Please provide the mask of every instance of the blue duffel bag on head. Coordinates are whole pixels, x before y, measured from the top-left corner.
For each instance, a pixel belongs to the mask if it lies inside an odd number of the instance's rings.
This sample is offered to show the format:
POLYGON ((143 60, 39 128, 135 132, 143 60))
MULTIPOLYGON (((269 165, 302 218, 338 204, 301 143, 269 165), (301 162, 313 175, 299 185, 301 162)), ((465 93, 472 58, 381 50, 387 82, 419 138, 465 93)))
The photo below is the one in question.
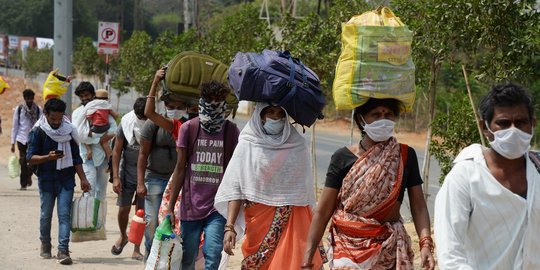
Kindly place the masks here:
POLYGON ((310 127, 316 120, 324 117, 322 111, 326 102, 320 86, 320 81, 317 75, 297 58, 293 58, 288 51, 280 52, 281 51, 264 50, 262 54, 254 53, 246 53, 238 52, 229 68, 228 73, 229 83, 234 90, 235 94, 239 100, 243 100, 259 102, 269 102, 275 105, 283 107, 294 120, 296 123, 310 127))

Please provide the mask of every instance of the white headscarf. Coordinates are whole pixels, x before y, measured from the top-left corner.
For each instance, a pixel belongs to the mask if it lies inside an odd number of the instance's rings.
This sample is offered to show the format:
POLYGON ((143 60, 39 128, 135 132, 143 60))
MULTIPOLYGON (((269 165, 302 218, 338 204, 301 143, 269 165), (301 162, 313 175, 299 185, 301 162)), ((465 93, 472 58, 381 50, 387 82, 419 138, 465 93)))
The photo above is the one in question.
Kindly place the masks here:
POLYGON ((70 142, 72 138, 78 143, 78 136, 76 128, 68 121, 64 117, 62 123, 58 129, 53 129, 50 125, 45 117, 41 117, 35 125, 39 126, 47 136, 58 143, 58 150, 64 151, 64 158, 57 160, 56 169, 59 170, 73 166, 73 158, 71 150, 71 146, 70 142))
POLYGON ((146 120, 142 120, 138 118, 133 110, 123 116, 120 123, 125 137, 129 145, 133 145, 136 141, 136 143, 140 143, 140 131, 146 120))
MULTIPOLYGON (((227 217, 228 202, 234 200, 246 200, 271 206, 284 206, 288 205, 301 206, 309 205, 314 206, 315 200, 313 185, 313 180, 310 155, 305 140, 289 122, 289 117, 286 113, 286 122, 282 134, 268 135, 264 132, 260 112, 269 105, 265 103, 257 103, 255 110, 252 115, 250 120, 240 134, 238 144, 228 165, 216 195, 214 206, 221 215, 227 217)), ((237 239, 242 237, 245 225, 242 209, 236 222, 237 239)))

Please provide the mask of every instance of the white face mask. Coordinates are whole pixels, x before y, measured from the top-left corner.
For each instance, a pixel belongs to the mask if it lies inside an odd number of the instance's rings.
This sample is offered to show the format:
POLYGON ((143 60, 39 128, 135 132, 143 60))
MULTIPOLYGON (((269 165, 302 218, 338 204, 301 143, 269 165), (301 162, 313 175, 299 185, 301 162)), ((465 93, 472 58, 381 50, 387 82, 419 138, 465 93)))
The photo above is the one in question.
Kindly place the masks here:
POLYGON ((285 123, 285 119, 284 118, 276 120, 269 118, 267 118, 263 126, 265 132, 270 135, 275 135, 279 134, 283 131, 285 123))
POLYGON ((502 156, 508 159, 515 159, 519 158, 525 154, 530 147, 530 142, 533 135, 525 132, 513 126, 509 128, 492 132, 489 128, 487 121, 485 123, 488 131, 494 135, 494 140, 490 142, 491 148, 502 156))
POLYGON ((180 119, 186 115, 186 111, 185 110, 167 109, 166 110, 166 114, 167 118, 174 119, 180 119))
POLYGON ((380 142, 385 141, 392 137, 394 132, 395 122, 387 119, 383 119, 375 121, 370 124, 366 124, 366 122, 360 114, 361 119, 364 123, 363 128, 366 133, 372 140, 376 142, 380 142))

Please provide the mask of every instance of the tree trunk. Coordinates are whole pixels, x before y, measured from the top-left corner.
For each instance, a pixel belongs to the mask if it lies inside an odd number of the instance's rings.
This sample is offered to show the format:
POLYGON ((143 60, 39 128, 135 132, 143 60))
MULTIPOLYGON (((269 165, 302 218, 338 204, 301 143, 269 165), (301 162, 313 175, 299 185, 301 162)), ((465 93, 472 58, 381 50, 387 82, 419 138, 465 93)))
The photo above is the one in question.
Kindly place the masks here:
POLYGON ((429 122, 427 127, 426 142, 424 158, 423 166, 422 171, 422 178, 424 181, 424 196, 426 201, 427 201, 429 194, 428 190, 429 186, 429 178, 430 156, 430 144, 432 137, 432 128, 431 124, 433 121, 435 113, 435 103, 437 84, 437 80, 439 73, 441 65, 437 58, 433 57, 430 69, 429 94, 429 122))

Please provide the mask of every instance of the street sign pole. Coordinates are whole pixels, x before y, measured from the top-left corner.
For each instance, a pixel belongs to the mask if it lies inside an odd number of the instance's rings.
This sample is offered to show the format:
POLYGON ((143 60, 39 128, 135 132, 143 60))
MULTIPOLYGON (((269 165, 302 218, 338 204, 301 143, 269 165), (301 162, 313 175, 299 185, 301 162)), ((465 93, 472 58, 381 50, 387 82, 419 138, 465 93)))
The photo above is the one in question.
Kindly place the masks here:
POLYGON ((109 77, 109 54, 106 54, 106 66, 105 83, 105 88, 109 93, 109 97, 111 93, 110 94, 109 77))
POLYGON ((98 33, 98 54, 104 54, 105 56, 106 67, 105 80, 105 88, 109 93, 109 97, 111 93, 109 82, 109 69, 110 55, 119 53, 119 40, 120 30, 119 23, 111 22, 99 22, 98 33))
MULTIPOLYGON (((54 51, 53 64, 54 68, 58 68, 60 73, 68 75, 72 75, 72 65, 71 61, 72 55, 72 21, 73 0, 66 0, 62 1, 54 1, 54 51)), ((72 97, 71 84, 70 84, 66 93, 62 98, 67 103, 66 115, 71 115, 72 111, 72 97)))

